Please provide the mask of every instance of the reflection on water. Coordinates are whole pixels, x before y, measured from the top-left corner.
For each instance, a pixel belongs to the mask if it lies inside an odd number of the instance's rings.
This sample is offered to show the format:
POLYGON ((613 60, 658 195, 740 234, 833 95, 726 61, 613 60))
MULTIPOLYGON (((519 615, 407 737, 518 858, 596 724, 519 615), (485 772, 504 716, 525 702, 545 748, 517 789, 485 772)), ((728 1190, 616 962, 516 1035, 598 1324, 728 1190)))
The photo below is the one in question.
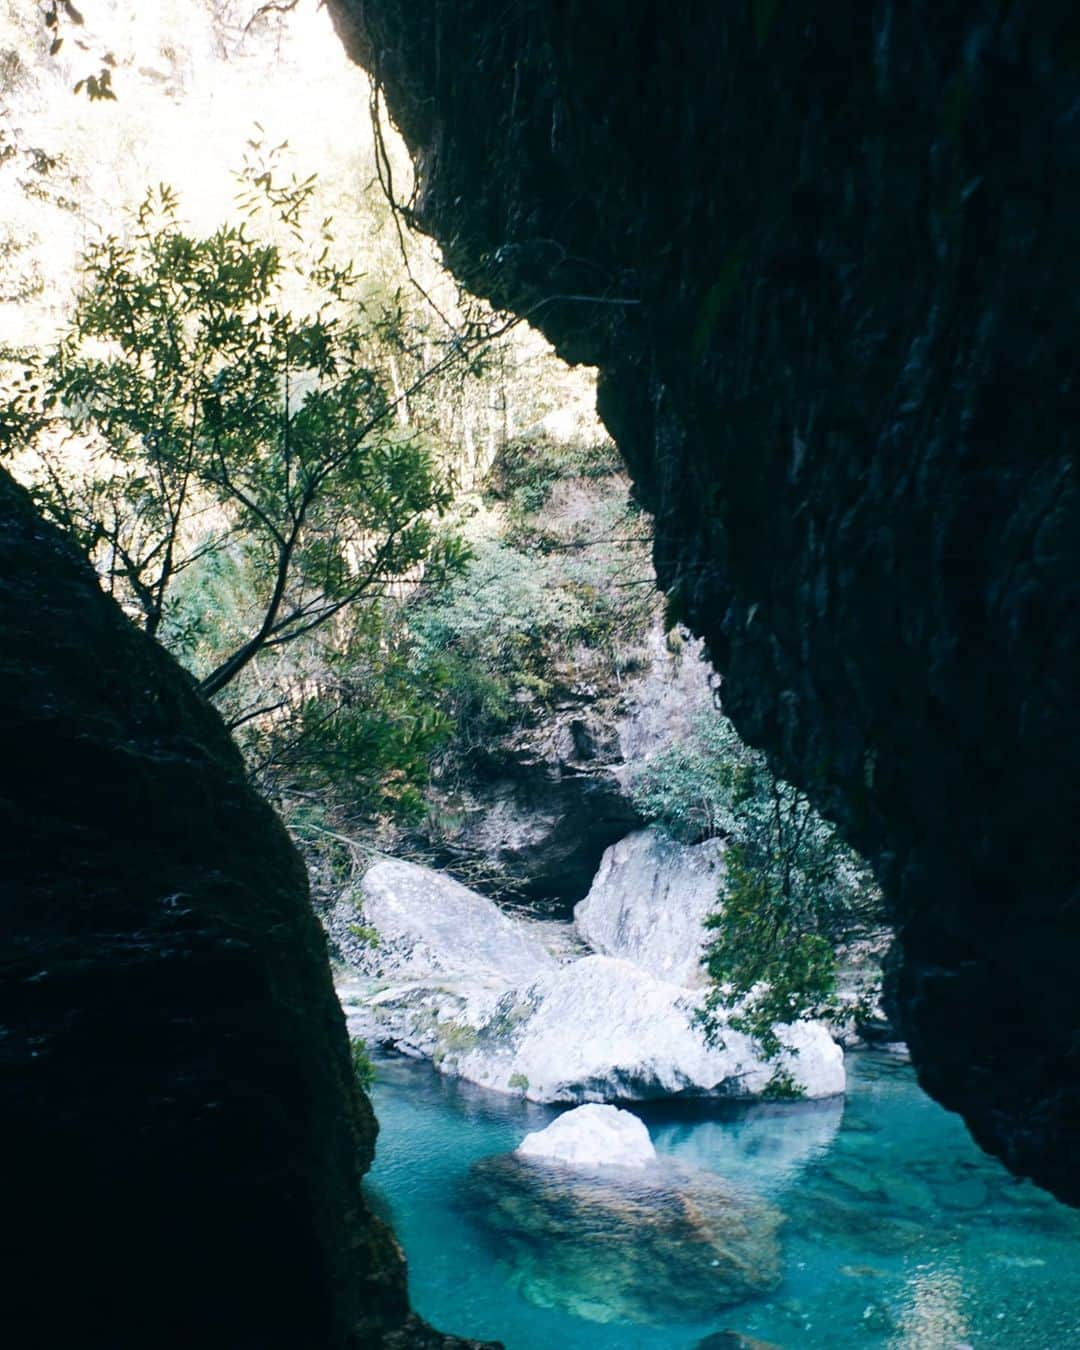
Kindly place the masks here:
POLYGON ((844 1101, 790 1105, 662 1104, 635 1107, 648 1124, 659 1155, 686 1171, 705 1170, 742 1189, 750 1188, 782 1212, 780 1284, 723 1310, 703 1307, 698 1320, 650 1326, 635 1320, 632 1300, 602 1308, 594 1303, 604 1280, 551 1254, 558 1240, 546 1214, 523 1215, 521 1239, 493 1245, 489 1224, 478 1221, 477 1206, 501 1197, 469 1190, 472 1165, 505 1152, 557 1114, 555 1109, 499 1096, 441 1077, 425 1065, 395 1059, 381 1064, 375 1102, 382 1126, 371 1184, 376 1201, 389 1212, 409 1256, 411 1293, 418 1310, 446 1331, 503 1340, 509 1350, 688 1350, 710 1332, 730 1328, 792 1350, 823 1348, 1057 1350, 1080 1345, 1080 1217, 979 1153, 959 1121, 922 1095, 908 1066, 886 1056, 868 1054, 849 1058, 850 1096, 844 1101), (537 1289, 550 1291, 554 1280, 560 1296, 538 1307, 537 1289))
POLYGON ((716 1172, 729 1181, 771 1195, 789 1184, 808 1163, 825 1153, 840 1128, 844 1110, 844 1098, 835 1098, 801 1104, 792 1112, 790 1104, 766 1103, 730 1107, 725 1118, 718 1118, 717 1106, 699 1104, 695 1117, 684 1108, 653 1108, 647 1112, 651 1136, 659 1153, 676 1157, 686 1165, 716 1172))
POLYGON ((964 1300, 963 1286, 959 1270, 950 1263, 936 1267, 918 1267, 906 1283, 901 1302, 902 1310, 897 1331, 889 1343, 894 1346, 955 1346, 963 1343, 969 1331, 961 1311, 964 1300))

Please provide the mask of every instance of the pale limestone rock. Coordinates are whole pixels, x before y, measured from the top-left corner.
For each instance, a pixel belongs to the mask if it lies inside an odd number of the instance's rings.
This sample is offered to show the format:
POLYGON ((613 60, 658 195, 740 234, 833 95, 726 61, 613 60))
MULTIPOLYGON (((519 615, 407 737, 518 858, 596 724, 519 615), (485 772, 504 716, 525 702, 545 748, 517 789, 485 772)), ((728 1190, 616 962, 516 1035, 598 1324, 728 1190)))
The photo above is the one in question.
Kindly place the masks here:
POLYGON ((350 1035, 432 1060, 441 1068, 446 1054, 457 1054, 474 1044, 480 1029, 491 1019, 500 1000, 515 986, 528 986, 557 968, 547 949, 545 927, 528 925, 503 913, 495 903, 435 870, 399 860, 383 859, 368 869, 355 891, 344 896, 327 920, 328 934, 349 959, 349 969, 338 976, 337 984, 350 1035), (356 932, 375 933, 375 940, 355 938, 356 932))
POLYGON ((701 994, 657 979, 627 961, 595 954, 563 967, 522 993, 507 994, 472 1048, 452 1058, 446 1067, 475 1082, 504 1092, 517 1087, 535 1101, 591 1101, 647 1099, 674 1095, 752 1097, 765 1093, 777 1069, 788 1073, 807 1098, 827 1097, 844 1091, 843 1053, 819 1023, 797 1023, 780 1033, 786 1049, 775 1065, 762 1062, 749 1037, 733 1031, 724 1032, 724 1047, 708 1045, 695 1019, 701 994))
POLYGON ((707 1045, 695 1018, 704 993, 659 979, 629 961, 596 954, 559 963, 550 953, 549 927, 510 917, 490 900, 429 869, 389 859, 373 865, 361 882, 362 909, 343 902, 329 923, 331 937, 359 924, 378 932, 377 944, 363 943, 351 969, 338 983, 351 1035, 432 1060, 442 1070, 499 1091, 522 1092, 533 1100, 574 1102, 645 1099, 672 1095, 754 1097, 766 1092, 777 1068, 787 1073, 807 1097, 826 1097, 844 1091, 843 1054, 820 1025, 800 1022, 780 1034, 789 1049, 775 1065, 762 1062, 748 1037, 729 1030, 722 1047, 707 1045))
POLYGON ((438 871, 400 860, 383 859, 368 869, 360 882, 363 922, 376 930, 380 938, 376 952, 384 963, 392 962, 396 977, 425 977, 436 974, 510 986, 530 983, 556 964, 540 942, 524 924, 503 913, 495 903, 438 871))
POLYGON ((632 1113, 609 1105, 587 1104, 566 1112, 542 1130, 526 1135, 516 1151, 520 1156, 582 1168, 606 1166, 642 1168, 656 1161, 656 1153, 645 1124, 632 1113))
POLYGON ((658 978, 689 987, 704 983, 701 959, 706 940, 705 918, 719 907, 718 892, 723 875, 723 844, 715 839, 696 845, 679 844, 654 828, 634 832, 606 850, 588 896, 575 907, 574 920, 578 932, 597 953, 627 959, 658 978))

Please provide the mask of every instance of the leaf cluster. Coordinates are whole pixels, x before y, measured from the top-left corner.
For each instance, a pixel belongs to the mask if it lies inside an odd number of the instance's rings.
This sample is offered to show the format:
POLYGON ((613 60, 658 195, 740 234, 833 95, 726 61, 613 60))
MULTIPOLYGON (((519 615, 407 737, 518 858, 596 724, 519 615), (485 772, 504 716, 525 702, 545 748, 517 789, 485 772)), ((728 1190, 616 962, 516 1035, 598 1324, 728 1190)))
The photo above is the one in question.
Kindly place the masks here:
POLYGON ((729 720, 718 712, 698 719, 687 738, 653 757, 637 774, 631 786, 632 799, 643 815, 686 843, 713 836, 726 839, 725 872, 717 910, 706 922, 711 934, 704 959, 710 983, 703 1019, 707 1034, 719 1041, 724 1025, 752 1036, 769 1059, 782 1049, 775 1028, 803 1018, 836 1015, 836 946, 881 921, 881 897, 864 863, 842 842, 835 828, 815 811, 804 794, 775 775, 764 756, 743 744, 729 720))
POLYGON ((301 638, 357 602, 378 598, 418 570, 430 581, 460 566, 462 549, 434 523, 449 507, 453 492, 426 442, 392 417, 396 401, 380 365, 381 332, 360 307, 346 305, 350 273, 316 260, 315 308, 299 316, 284 304, 286 262, 277 244, 253 240, 244 225, 225 225, 203 238, 182 229, 175 195, 164 185, 146 196, 129 237, 109 236, 89 248, 72 327, 38 369, 26 372, 4 404, 5 431, 38 449, 41 469, 36 489, 42 507, 80 540, 110 588, 153 635, 169 620, 182 573, 209 558, 227 554, 262 587, 249 632, 200 680, 205 693, 215 696, 261 652, 301 638), (86 448, 86 462, 75 465, 60 438, 74 433, 86 448))

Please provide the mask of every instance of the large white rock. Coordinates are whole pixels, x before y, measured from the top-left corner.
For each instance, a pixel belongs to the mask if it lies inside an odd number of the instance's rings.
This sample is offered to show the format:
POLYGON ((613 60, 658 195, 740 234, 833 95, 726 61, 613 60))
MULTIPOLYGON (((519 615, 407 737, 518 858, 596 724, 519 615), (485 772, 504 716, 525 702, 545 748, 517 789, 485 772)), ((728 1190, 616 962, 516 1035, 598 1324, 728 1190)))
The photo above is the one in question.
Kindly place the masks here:
POLYGON ((526 1135, 516 1151, 520 1156, 556 1162, 578 1168, 609 1166, 641 1168, 655 1161, 656 1155, 647 1127, 636 1115, 609 1105, 587 1104, 566 1112, 542 1130, 526 1135))
POLYGON ((788 1049, 776 1064, 762 1062, 748 1037, 728 1031, 722 1047, 706 1044, 695 1017, 705 993, 663 980, 627 960, 598 954, 561 963, 553 957, 547 927, 507 916, 493 902, 438 873, 411 863, 386 860, 373 865, 360 883, 359 906, 345 898, 328 923, 336 945, 345 949, 351 928, 364 934, 351 968, 337 983, 351 1034, 432 1060, 439 1069, 499 1091, 521 1093, 536 1101, 588 1102, 658 1098, 672 1095, 754 1097, 766 1093, 778 1067, 809 1097, 826 1097, 844 1091, 843 1055, 820 1024, 798 1023, 780 1035, 788 1049))
POLYGON ((341 898, 326 922, 329 935, 350 964, 335 980, 350 1034, 376 1045, 389 1045, 411 1055, 429 1057, 442 1068, 444 1056, 469 1049, 509 989, 528 986, 555 970, 558 964, 546 949, 544 925, 535 927, 506 915, 495 903, 435 870, 399 860, 383 859, 368 869, 357 888, 341 898))
POLYGON ((765 1093, 777 1070, 787 1073, 808 1099, 843 1093, 845 1081, 842 1052, 819 1023, 796 1023, 781 1033, 786 1049, 775 1064, 763 1062, 749 1037, 733 1031, 725 1032, 723 1047, 707 1044, 695 1018, 702 995, 656 978, 627 961, 595 954, 565 966, 525 991, 513 991, 504 996, 473 1047, 448 1059, 446 1067, 477 1083, 503 1092, 518 1089, 535 1101, 577 1101, 640 1100, 674 1095, 752 1097, 765 1093))
POLYGON ((723 844, 715 839, 696 845, 682 845, 650 827, 633 833, 606 850, 588 895, 575 907, 574 920, 579 933, 596 952, 628 960, 661 979, 688 986, 704 984, 701 959, 706 939, 705 917, 718 908, 718 891, 723 875, 723 844))
POLYGON ((556 963, 526 925, 503 913, 494 902, 441 873, 419 865, 395 859, 383 859, 367 869, 359 888, 364 923, 377 930, 382 963, 392 964, 395 977, 441 974, 495 981, 503 985, 530 983, 556 963))

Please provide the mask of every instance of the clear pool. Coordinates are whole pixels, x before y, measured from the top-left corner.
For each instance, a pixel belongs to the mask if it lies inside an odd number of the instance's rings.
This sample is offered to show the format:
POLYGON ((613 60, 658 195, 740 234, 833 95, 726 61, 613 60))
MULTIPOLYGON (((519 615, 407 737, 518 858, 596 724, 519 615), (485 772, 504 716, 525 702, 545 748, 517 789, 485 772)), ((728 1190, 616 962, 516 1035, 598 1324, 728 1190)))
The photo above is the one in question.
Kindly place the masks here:
POLYGON ((390 1217, 407 1254, 413 1306, 443 1331, 503 1341, 508 1350, 688 1350, 713 1331, 730 1329, 793 1350, 893 1347, 917 1350, 994 1347, 1004 1350, 1072 1350, 1080 1345, 1080 1215, 1009 1174, 975 1147, 961 1122, 922 1094, 909 1067, 891 1056, 866 1053, 848 1057, 850 1092, 841 1102, 751 1106, 652 1104, 634 1106, 649 1127, 657 1151, 689 1167, 711 1170, 768 1198, 783 1211, 783 1283, 774 1291, 690 1323, 650 1325, 584 1319, 528 1302, 516 1291, 513 1268, 468 1210, 468 1169, 475 1160, 512 1149, 527 1131, 543 1127, 558 1111, 503 1097, 440 1076, 428 1065, 401 1059, 380 1061, 374 1099, 381 1126, 376 1163, 367 1184, 375 1205, 390 1217))

